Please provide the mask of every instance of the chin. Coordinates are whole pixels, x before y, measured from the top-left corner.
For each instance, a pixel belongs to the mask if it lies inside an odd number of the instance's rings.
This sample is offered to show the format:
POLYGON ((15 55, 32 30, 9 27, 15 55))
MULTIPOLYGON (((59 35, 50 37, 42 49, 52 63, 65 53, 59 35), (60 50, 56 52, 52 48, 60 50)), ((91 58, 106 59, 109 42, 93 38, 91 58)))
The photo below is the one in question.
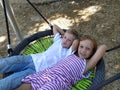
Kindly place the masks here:
POLYGON ((63 48, 66 48, 66 46, 62 45, 63 48))

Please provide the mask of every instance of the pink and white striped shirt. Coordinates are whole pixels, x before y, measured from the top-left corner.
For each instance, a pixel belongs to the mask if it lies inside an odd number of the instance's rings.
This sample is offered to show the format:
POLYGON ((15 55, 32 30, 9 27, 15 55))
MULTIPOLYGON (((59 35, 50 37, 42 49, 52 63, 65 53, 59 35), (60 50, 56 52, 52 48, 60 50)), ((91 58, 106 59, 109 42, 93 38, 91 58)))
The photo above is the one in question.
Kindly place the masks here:
POLYGON ((44 71, 36 73, 37 74, 30 75, 24 78, 22 81, 27 83, 31 83, 32 87, 33 90, 70 90, 71 86, 77 82, 79 80, 83 78, 87 78, 89 75, 89 73, 88 73, 84 75, 83 74, 86 64, 86 60, 84 59, 82 59, 73 54, 71 55, 70 55, 66 58, 52 67, 44 70, 44 71), (54 84, 56 85, 53 85, 54 84), (42 89, 43 88, 45 89, 42 89))

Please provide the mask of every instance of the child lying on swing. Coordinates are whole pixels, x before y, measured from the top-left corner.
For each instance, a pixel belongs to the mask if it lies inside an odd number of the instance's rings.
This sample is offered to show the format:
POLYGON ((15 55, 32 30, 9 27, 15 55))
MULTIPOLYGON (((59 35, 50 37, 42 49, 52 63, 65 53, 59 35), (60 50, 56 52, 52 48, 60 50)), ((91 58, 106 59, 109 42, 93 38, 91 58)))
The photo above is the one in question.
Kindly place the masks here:
POLYGON ((83 78, 85 78, 89 77, 90 73, 89 71, 94 68, 103 55, 104 55, 107 48, 106 45, 101 45, 97 50, 97 44, 94 38, 91 37, 87 35, 86 35, 82 37, 81 36, 80 41, 75 41, 75 49, 78 45, 78 49, 76 53, 70 55, 63 60, 57 63, 57 64, 50 68, 48 68, 43 71, 30 75, 26 77, 22 80, 24 82, 17 90, 50 90, 70 90, 73 84, 74 84, 79 80, 83 78), (76 44, 77 43, 79 44, 76 44))
POLYGON ((61 60, 69 55, 70 55, 75 51, 72 51, 72 44, 75 39, 77 39, 78 35, 78 33, 77 31, 72 29, 65 32, 58 26, 57 25, 53 25, 53 31, 55 38, 54 36, 54 41, 53 43, 45 52, 41 53, 34 54, 28 55, 20 55, 3 58, 0 58, 0 73, 14 72, 14 73, 10 75, 5 78, 0 80, 0 90, 13 90, 22 84, 21 80, 26 76, 33 73, 41 71, 47 68, 52 66, 61 60), (61 37, 62 36, 64 37, 61 37))

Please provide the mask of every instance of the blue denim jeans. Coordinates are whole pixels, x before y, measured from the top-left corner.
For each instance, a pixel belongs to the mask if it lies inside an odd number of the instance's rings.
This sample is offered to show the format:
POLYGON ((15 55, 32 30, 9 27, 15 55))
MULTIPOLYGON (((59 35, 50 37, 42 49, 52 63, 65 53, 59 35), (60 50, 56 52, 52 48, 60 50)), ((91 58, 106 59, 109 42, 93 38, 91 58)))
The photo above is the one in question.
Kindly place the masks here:
POLYGON ((14 89, 21 85, 22 82, 21 81, 24 77, 28 75, 36 72, 35 69, 34 62, 33 64, 32 57, 29 55, 25 55, 27 56, 14 56, 0 59, 0 73, 14 72, 14 73, 0 80, 0 90, 16 90, 14 89))

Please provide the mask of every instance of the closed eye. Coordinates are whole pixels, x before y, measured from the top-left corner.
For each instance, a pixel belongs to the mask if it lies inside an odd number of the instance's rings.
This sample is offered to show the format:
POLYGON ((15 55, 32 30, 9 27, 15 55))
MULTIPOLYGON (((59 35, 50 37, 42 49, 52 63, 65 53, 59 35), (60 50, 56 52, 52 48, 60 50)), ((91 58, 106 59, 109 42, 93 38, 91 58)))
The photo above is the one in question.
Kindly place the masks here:
POLYGON ((73 41, 69 39, 68 39, 68 41, 73 41))

